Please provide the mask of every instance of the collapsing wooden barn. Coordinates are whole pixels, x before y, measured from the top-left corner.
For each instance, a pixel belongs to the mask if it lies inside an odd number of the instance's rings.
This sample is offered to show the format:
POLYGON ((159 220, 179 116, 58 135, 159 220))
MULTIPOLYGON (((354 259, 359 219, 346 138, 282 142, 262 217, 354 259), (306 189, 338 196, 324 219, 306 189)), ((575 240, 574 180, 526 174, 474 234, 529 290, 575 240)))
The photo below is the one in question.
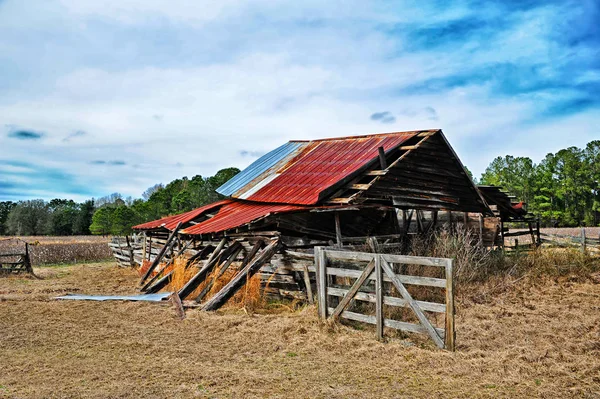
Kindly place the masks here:
POLYGON ((426 234, 442 223, 466 221, 472 215, 494 217, 493 213, 480 191, 473 183, 441 130, 427 130, 305 141, 291 141, 264 155, 217 190, 225 199, 185 213, 138 225, 133 228, 144 234, 143 249, 135 254, 136 262, 147 260, 150 264, 142 279, 144 292, 157 292, 169 284, 172 271, 167 267, 175 256, 183 254, 189 257, 189 265, 202 261, 198 271, 179 292, 180 298, 202 301, 206 295, 206 289, 194 298, 187 298, 217 268, 222 272, 230 266, 240 270, 235 278, 203 305, 205 310, 216 309, 229 299, 248 277, 259 273, 266 295, 311 300, 315 282, 312 249, 316 246, 343 248, 365 245, 368 237, 380 247, 399 245, 413 235, 426 234))

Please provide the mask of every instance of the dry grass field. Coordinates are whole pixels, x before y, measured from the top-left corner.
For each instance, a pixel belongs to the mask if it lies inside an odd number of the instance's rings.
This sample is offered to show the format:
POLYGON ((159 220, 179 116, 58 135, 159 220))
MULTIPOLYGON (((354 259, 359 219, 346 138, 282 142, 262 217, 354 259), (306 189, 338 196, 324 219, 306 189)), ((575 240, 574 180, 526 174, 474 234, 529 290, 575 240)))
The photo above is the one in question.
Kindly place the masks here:
MULTIPOLYGON (((33 265, 39 265, 93 261, 107 260, 113 256, 107 244, 110 238, 99 236, 25 236, 18 239, 28 242, 30 251, 31 259, 33 265)), ((23 251, 23 242, 13 239, 16 237, 6 237, 0 236, 0 253, 11 253, 15 251, 19 252, 23 251)))
POLYGON ((92 294, 134 293, 138 277, 136 271, 116 267, 109 262, 35 269, 41 280, 22 276, 0 277, 0 398, 414 398, 488 398, 493 397, 600 398, 600 284, 596 277, 570 275, 550 278, 490 281, 483 286, 462 287, 457 310, 457 353, 443 352, 416 335, 391 339, 386 343, 377 342, 371 329, 359 330, 344 326, 328 326, 319 322, 313 308, 291 309, 283 305, 274 305, 267 311, 250 312, 231 310, 210 314, 190 308, 184 321, 178 320, 170 304, 108 302, 58 301, 50 298, 69 292, 92 294))

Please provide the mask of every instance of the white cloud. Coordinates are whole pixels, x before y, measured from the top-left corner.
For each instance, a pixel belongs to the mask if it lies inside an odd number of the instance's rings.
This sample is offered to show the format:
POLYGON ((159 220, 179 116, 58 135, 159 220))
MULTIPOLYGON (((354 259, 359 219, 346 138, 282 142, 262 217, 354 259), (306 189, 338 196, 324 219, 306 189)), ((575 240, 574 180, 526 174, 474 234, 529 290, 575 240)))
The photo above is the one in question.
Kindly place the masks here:
MULTIPOLYGON (((239 157, 240 152, 263 153, 288 140, 442 127, 465 162, 478 175, 492 158, 505 152, 538 154, 553 150, 571 125, 579 127, 576 146, 585 144, 598 118, 590 112, 547 125, 531 124, 532 117, 545 102, 573 95, 567 90, 530 95, 499 95, 494 83, 475 76, 493 63, 530 63, 532 59, 548 63, 552 46, 545 37, 549 21, 556 16, 556 8, 545 7, 514 14, 508 27, 485 43, 467 40, 461 45, 410 50, 402 30, 473 16, 478 10, 462 5, 438 9, 407 1, 400 6, 355 1, 350 3, 243 1, 201 2, 63 0, 59 3, 45 2, 46 19, 28 15, 18 2, 0 6, 0 36, 16 38, 27 30, 29 21, 40 22, 23 46, 0 38, 0 46, 12 59, 20 55, 31 76, 15 75, 18 87, 0 77, 0 85, 13 88, 0 93, 0 126, 11 125, 48 133, 34 145, 12 141, 0 131, 0 146, 8 150, 0 158, 21 159, 72 173, 77 184, 89 187, 100 195, 116 191, 138 197, 148 186, 186 175, 211 175, 224 166, 246 167, 252 157, 239 157), (440 92, 405 90, 408 86, 459 74, 473 75, 472 83, 440 88, 440 92), (386 125, 370 120, 369 116, 386 109, 397 119, 386 125), (124 160, 126 165, 90 164, 94 160, 124 160), (547 130, 556 131, 556 141, 539 139, 547 130), (86 131, 84 136, 64 141, 76 131, 86 131), (398 25, 401 32, 389 33, 385 29, 398 25), (38 53, 43 65, 33 64, 38 53), (58 58, 45 48, 57 49, 58 58), (1 24, 11 19, 10 29, 1 24)), ((594 71, 579 76, 580 81, 597 80, 594 71)), ((552 79, 553 68, 538 70, 552 79)), ((47 195, 71 195, 59 190, 47 195)))

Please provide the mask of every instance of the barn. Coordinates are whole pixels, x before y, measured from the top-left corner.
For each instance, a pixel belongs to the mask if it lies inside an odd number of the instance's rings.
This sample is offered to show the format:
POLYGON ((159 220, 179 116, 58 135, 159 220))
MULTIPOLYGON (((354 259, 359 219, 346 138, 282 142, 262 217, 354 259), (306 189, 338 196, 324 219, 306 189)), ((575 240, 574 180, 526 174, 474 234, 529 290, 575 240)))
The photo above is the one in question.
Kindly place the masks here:
MULTIPOLYGON (((216 268, 236 267, 240 272, 239 286, 243 285, 244 279, 258 272, 266 295, 310 300, 314 276, 309 267, 313 263, 313 247, 354 248, 367 245, 394 248, 399 252, 412 237, 428 234, 442 223, 465 223, 480 227, 482 240, 489 235, 483 232, 485 218, 494 217, 494 213, 472 180, 441 130, 413 131, 288 142, 261 157, 217 190, 225 199, 185 213, 142 224, 133 228, 144 236, 141 246, 133 255, 138 263, 151 262, 142 280, 144 292, 158 292, 169 284, 171 276, 168 266, 179 254, 188 257, 190 266, 201 260, 197 274, 178 292, 181 299, 203 300, 204 295, 188 297, 216 268)), ((232 293, 224 293, 224 298, 216 298, 207 308, 218 308, 232 293)))

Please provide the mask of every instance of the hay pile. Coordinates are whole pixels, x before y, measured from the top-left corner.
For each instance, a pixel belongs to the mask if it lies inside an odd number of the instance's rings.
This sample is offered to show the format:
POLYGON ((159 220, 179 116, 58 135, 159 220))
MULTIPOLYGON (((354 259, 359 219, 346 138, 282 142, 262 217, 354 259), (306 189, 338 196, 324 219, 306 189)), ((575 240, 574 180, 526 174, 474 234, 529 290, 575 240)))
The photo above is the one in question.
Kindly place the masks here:
MULTIPOLYGON (((224 306, 228 308, 249 309, 253 310, 259 308, 265 304, 264 292, 261 288, 261 282, 258 275, 254 275, 224 306)), ((223 272, 220 267, 216 267, 207 277, 205 281, 201 284, 187 297, 194 300, 210 283, 211 286, 209 291, 202 300, 204 302, 212 297, 234 278, 239 269, 239 262, 234 262, 223 272)), ((200 261, 193 264, 186 268, 187 259, 183 257, 177 257, 173 263, 173 273, 171 281, 166 290, 175 292, 180 290, 198 271, 204 262, 200 261)))

